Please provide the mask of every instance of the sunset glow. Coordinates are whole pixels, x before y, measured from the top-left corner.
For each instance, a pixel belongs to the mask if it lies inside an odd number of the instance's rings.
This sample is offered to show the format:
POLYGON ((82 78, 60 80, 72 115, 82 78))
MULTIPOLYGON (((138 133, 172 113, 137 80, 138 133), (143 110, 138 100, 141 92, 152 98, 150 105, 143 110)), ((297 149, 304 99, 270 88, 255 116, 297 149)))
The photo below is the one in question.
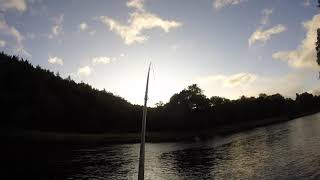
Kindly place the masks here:
POLYGON ((300 92, 318 93, 317 72, 319 68, 316 63, 315 45, 316 35, 316 28, 320 26, 320 15, 315 5, 315 1, 296 0, 272 1, 230 1, 216 0, 206 1, 178 0, 174 1, 166 0, 139 0, 77 1, 73 0, 67 1, 24 0, 1 2, 0 37, 0 50, 10 54, 16 54, 27 59, 34 65, 39 65, 58 73, 65 78, 69 76, 77 82, 83 81, 98 89, 104 89, 122 97, 135 104, 142 104, 148 62, 154 63, 150 85, 150 106, 159 101, 168 102, 171 96, 191 84, 196 83, 203 89, 205 94, 209 96, 221 96, 233 99, 243 96, 256 96, 260 93, 266 93, 271 94, 277 92, 290 97, 300 92), (283 86, 290 81, 290 86, 283 86))

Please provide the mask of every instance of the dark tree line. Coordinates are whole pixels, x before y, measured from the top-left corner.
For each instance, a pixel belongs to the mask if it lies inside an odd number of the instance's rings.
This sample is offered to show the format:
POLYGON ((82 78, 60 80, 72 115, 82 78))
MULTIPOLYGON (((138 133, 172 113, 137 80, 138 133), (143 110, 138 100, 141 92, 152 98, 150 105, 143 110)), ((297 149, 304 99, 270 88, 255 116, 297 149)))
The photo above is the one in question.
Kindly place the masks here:
MULTIPOLYGON (((34 67, 27 61, 14 56, 9 56, 0 52, 0 124, 1 128, 30 129, 49 131, 80 132, 139 132, 141 124, 142 108, 141 106, 131 104, 124 99, 104 90, 100 91, 84 83, 76 83, 70 78, 63 79, 58 75, 39 67, 34 67)), ((247 97, 243 96, 236 100, 230 100, 225 98, 214 96, 210 98, 206 97, 198 86, 195 84, 188 87, 180 92, 173 95, 168 103, 158 103, 156 108, 149 108, 147 127, 149 131, 197 131, 205 129, 213 129, 218 128, 223 125, 236 124, 244 122, 249 123, 272 117, 294 117, 301 114, 320 111, 320 97, 307 93, 297 94, 295 100, 289 98, 285 98, 279 94, 270 95, 260 94, 259 97, 247 97)))
POLYGON ((38 66, 34 67, 27 61, 14 56, 10 56, 0 53, 0 97, 1 127, 7 126, 18 128, 27 128, 45 130, 70 131, 93 132, 112 131, 125 130, 129 131, 131 130, 136 131, 139 127, 140 107, 132 105, 124 99, 104 90, 100 91, 91 87, 90 85, 83 83, 76 83, 70 78, 64 79, 50 71, 42 69, 38 66))
POLYGON ((308 93, 296 94, 296 99, 285 98, 279 94, 268 95, 264 94, 260 94, 259 97, 247 97, 243 96, 236 100, 231 100, 224 98, 215 96, 208 98, 204 95, 199 87, 194 84, 183 90, 179 93, 173 95, 168 103, 162 106, 152 109, 152 123, 149 125, 151 130, 183 130, 194 131, 208 129, 213 129, 218 128, 223 125, 235 125, 243 123, 250 123, 252 122, 275 117, 292 118, 303 114, 320 111, 320 96, 315 96, 308 93))

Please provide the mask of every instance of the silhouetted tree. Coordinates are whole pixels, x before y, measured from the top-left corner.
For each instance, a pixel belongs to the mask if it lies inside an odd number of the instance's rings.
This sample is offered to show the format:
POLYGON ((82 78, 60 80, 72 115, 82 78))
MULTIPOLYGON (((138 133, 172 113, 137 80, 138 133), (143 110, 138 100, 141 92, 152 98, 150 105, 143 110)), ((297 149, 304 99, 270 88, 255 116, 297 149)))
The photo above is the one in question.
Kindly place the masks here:
POLYGON ((164 105, 165 104, 161 101, 158 102, 154 105, 157 107, 163 107, 164 105))
POLYGON ((230 100, 225 98, 216 96, 212 96, 210 99, 210 106, 218 106, 222 104, 229 103, 230 101, 230 100))

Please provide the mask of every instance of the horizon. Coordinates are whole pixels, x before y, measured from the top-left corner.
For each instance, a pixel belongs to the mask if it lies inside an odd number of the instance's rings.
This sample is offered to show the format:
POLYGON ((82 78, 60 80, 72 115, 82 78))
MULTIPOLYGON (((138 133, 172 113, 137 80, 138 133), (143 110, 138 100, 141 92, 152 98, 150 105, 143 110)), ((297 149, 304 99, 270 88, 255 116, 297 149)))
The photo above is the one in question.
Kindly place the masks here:
MULTIPOLYGON (((188 90, 190 86, 196 85, 201 90, 201 94, 205 95, 205 97, 209 99, 212 97, 218 97, 233 101, 233 100, 237 101, 242 99, 242 97, 249 98, 257 98, 261 96, 262 95, 272 96, 275 95, 280 95, 285 98, 288 98, 292 100, 296 100, 297 96, 305 93, 311 94, 315 97, 320 97, 320 95, 314 94, 313 94, 309 92, 296 93, 296 96, 294 97, 289 97, 283 96, 283 94, 278 93, 268 94, 261 92, 263 93, 260 93, 256 96, 248 96, 242 95, 239 97, 235 99, 229 99, 225 97, 217 96, 214 95, 210 97, 208 97, 204 94, 203 93, 203 89, 196 84, 189 84, 188 86, 171 95, 170 97, 171 97, 176 94, 182 94, 180 93, 184 90, 188 90)), ((108 93, 111 93, 115 96, 123 99, 130 103, 130 104, 135 105, 144 106, 140 104, 135 104, 129 101, 123 97, 118 95, 114 94, 105 89, 100 90, 85 82, 81 81, 82 82, 77 82, 69 76, 65 78, 61 77, 59 73, 60 72, 53 72, 38 65, 42 70, 47 71, 47 70, 51 73, 56 77, 60 77, 63 80, 69 81, 70 80, 74 82, 75 83, 79 84, 83 83, 90 86, 93 90, 104 91, 108 93)), ((25 62, 30 63, 33 68, 36 68, 36 66, 32 65, 28 59, 24 59, 21 57, 14 55, 10 55, 3 52, 0 52, 1 53, 2 53, 6 56, 13 57, 17 57, 18 61, 23 61, 21 62, 27 61, 25 62)), ((170 101, 166 102, 164 102, 160 100, 155 104, 152 106, 147 105, 149 106, 147 107, 153 107, 151 108, 157 107, 157 103, 160 103, 164 105, 167 103, 171 102, 170 101)))
POLYGON ((149 97, 151 106, 160 101, 166 103, 173 94, 179 92, 192 84, 198 84, 207 97, 218 96, 230 99, 237 99, 243 95, 249 97, 256 97, 261 93, 272 94, 279 93, 286 97, 294 97, 296 93, 308 92, 318 95, 320 91, 317 79, 319 68, 316 62, 315 42, 316 38, 316 28, 320 26, 320 15, 314 1, 305 0, 256 2, 251 0, 245 1, 232 1, 210 0, 198 2, 177 0, 173 1, 142 0, 120 1, 115 0, 96 3, 81 1, 64 1, 20 0, 15 2, 7 1, 0 3, 1 12, 0 27, 0 50, 8 54, 17 55, 26 59, 34 66, 39 65, 43 68, 59 74, 65 79, 68 75, 77 82, 84 82, 99 90, 105 89, 110 92, 125 99, 131 103, 142 105, 148 64, 150 60, 154 65, 151 72, 149 97))

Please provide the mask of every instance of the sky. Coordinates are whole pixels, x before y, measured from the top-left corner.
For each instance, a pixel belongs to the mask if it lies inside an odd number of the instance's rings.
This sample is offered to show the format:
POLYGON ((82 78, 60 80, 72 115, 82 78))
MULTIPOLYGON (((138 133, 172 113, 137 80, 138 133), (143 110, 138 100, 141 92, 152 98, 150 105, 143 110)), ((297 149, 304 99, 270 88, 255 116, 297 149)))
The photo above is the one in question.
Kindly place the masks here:
POLYGON ((315 44, 316 40, 316 30, 320 25, 320 11, 316 6, 316 0, 165 0, 13 0, 0 0, 0 50, 12 55, 17 55, 30 61, 34 66, 38 65, 59 74, 64 78, 69 76, 77 82, 85 82, 98 89, 104 89, 124 98, 134 104, 143 104, 145 86, 148 64, 152 62, 149 93, 149 104, 152 106, 159 101, 168 102, 171 96, 192 84, 198 84, 208 97, 219 96, 231 99, 236 99, 243 95, 248 96, 257 96, 261 93, 271 94, 279 93, 285 96, 294 98, 296 93, 308 92, 320 95, 320 87, 318 77, 319 68, 316 62, 315 44))

